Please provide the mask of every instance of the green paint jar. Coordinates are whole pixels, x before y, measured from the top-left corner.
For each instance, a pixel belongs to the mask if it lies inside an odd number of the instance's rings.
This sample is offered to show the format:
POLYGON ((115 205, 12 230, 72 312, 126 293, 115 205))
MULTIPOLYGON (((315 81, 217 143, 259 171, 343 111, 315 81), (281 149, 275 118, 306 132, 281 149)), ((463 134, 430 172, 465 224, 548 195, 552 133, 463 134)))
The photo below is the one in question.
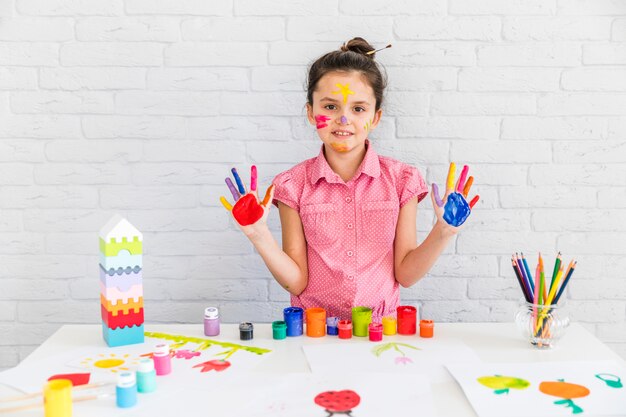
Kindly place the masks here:
POLYGON ((352 307, 352 312, 353 334, 355 336, 364 337, 368 337, 368 327, 372 320, 372 308, 362 306, 352 307))
POLYGON ((278 340, 282 340, 286 338, 287 328, 286 322, 284 321, 275 321, 272 323, 273 339, 278 340))

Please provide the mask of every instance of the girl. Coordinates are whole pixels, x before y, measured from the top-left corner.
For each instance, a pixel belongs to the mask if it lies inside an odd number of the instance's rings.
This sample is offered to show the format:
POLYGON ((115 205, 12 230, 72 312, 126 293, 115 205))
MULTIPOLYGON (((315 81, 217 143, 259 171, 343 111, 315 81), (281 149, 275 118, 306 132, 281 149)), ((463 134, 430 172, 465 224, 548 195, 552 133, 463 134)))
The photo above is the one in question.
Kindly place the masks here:
POLYGON ((444 199, 440 201, 435 184, 431 195, 437 220, 427 238, 418 246, 416 234, 416 216, 418 203, 428 194, 428 187, 417 169, 405 163, 377 154, 367 136, 378 126, 382 115, 381 108, 386 81, 374 59, 375 49, 362 38, 354 38, 338 50, 325 54, 313 63, 309 70, 306 107, 308 120, 315 127, 322 144, 319 154, 278 175, 261 203, 257 200, 256 167, 252 166, 251 187, 248 193, 235 169, 232 170, 237 184, 237 189, 230 179, 225 180, 237 202, 233 208, 222 196, 221 201, 232 213, 240 227, 253 244, 278 282, 291 294, 292 306, 325 308, 328 315, 348 320, 353 306, 367 306, 373 309, 373 320, 379 322, 383 316, 394 315, 399 304, 399 286, 410 287, 426 274, 469 214, 470 208, 465 199, 472 181, 471 176, 465 186, 466 166, 461 176, 454 193, 454 164, 451 165, 444 199), (282 229, 282 250, 271 234, 266 223, 270 200, 278 207, 282 229))

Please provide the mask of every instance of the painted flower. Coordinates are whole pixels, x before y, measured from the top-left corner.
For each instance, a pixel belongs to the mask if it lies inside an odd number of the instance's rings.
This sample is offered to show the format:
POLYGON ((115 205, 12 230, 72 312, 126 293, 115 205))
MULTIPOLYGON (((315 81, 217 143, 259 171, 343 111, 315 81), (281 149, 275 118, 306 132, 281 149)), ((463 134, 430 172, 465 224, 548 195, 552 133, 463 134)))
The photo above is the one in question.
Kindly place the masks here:
POLYGON ((217 372, 221 372, 227 369, 231 364, 230 362, 222 360, 210 360, 193 366, 193 368, 201 368, 200 372, 207 372, 213 370, 217 372))
POLYGON ((201 354, 200 352, 196 352, 185 349, 181 349, 181 350, 176 351, 174 357, 177 358, 182 358, 187 360, 197 356, 200 356, 201 354))
POLYGON ((395 357, 395 364, 401 364, 405 365, 409 363, 413 363, 412 359, 408 357, 405 356, 395 357))

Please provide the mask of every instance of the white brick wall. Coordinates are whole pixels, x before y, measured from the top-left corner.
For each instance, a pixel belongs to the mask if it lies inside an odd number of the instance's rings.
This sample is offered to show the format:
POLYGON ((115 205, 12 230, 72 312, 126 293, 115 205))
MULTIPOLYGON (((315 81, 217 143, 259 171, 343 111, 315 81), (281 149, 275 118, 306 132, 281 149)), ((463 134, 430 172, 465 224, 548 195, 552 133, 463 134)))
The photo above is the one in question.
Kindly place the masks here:
MULTIPOLYGON (((97 231, 115 211, 125 215, 144 232, 146 313, 148 322, 200 322, 203 307, 217 304, 225 321, 276 319, 289 299, 219 205, 218 196, 227 193, 222 180, 234 163, 245 173, 252 162, 259 165, 262 187, 276 174, 317 153, 319 142, 304 116, 306 66, 311 60, 353 36, 362 36, 379 46, 394 45, 378 55, 390 77, 383 122, 373 136, 380 152, 420 166, 428 181, 443 182, 449 160, 470 164, 482 199, 463 233, 453 242, 425 280, 402 293, 406 303, 421 303, 426 314, 438 321, 511 321, 520 295, 507 259, 511 252, 523 250, 533 258, 539 249, 548 257, 559 251, 579 260, 579 268, 567 292, 572 316, 626 358, 626 78, 626 3, 622 0, 334 0, 277 2, 268 0, 0 0, 0 333, 0 368, 14 366, 63 323, 98 323, 97 231)), ((434 216, 427 199, 418 213, 418 230, 422 238, 434 216)), ((269 224, 279 237, 279 224, 275 210, 269 224)))

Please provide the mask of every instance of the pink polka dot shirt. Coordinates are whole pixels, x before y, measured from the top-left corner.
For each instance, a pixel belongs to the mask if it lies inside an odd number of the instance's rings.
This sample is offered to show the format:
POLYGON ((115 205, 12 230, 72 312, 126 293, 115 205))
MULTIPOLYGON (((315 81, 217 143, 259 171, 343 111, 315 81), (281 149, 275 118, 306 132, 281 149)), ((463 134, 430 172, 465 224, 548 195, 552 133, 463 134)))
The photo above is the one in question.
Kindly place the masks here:
POLYGON ((354 177, 346 183, 330 168, 324 156, 323 147, 317 157, 307 160, 280 174, 274 180, 275 189, 274 204, 279 201, 298 211, 301 218, 307 243, 308 271, 308 285, 299 296, 291 296, 292 305, 304 308, 319 307, 326 309, 328 315, 350 320, 352 306, 367 306, 373 309, 373 319, 379 322, 383 316, 395 315, 399 300, 399 285, 394 276, 394 239, 400 208, 416 195, 420 202, 427 194, 428 188, 422 176, 416 168, 396 160, 378 155, 368 141, 366 155, 354 177))

